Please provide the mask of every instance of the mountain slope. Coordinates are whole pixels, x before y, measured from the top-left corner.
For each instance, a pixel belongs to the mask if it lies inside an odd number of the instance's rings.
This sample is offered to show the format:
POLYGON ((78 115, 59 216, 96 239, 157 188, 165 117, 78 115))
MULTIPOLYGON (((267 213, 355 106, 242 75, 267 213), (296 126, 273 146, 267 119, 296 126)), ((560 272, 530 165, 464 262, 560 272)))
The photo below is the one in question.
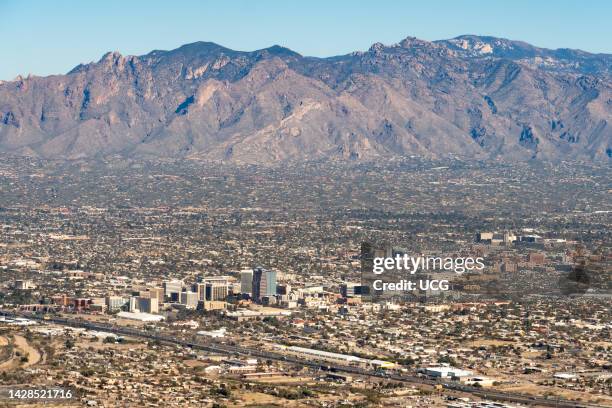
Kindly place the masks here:
POLYGON ((569 50, 546 50, 523 43, 489 37, 464 36, 450 40, 430 42, 409 38, 390 46, 375 43, 369 50, 331 58, 304 57, 279 45, 252 52, 234 51, 212 43, 198 42, 170 51, 155 51, 143 56, 123 56, 118 53, 106 53, 98 62, 77 66, 66 75, 22 78, 0 84, 0 151, 56 159, 90 158, 116 154, 131 157, 188 157, 257 163, 328 158, 375 159, 399 155, 418 155, 428 157, 498 158, 511 160, 538 159, 582 159, 609 160, 612 155, 611 57, 569 50))

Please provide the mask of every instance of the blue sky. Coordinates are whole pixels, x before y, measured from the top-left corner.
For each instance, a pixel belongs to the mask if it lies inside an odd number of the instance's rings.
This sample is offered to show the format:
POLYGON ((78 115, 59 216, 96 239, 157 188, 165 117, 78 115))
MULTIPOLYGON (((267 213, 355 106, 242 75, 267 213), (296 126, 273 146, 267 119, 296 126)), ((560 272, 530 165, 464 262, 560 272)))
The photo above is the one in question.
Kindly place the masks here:
POLYGON ((327 56, 367 49, 373 42, 394 43, 410 35, 429 40, 450 38, 463 34, 491 35, 526 41, 535 45, 550 48, 579 48, 587 51, 612 53, 612 1, 604 0, 579 1, 561 0, 496 0, 358 1, 339 0, 277 1, 270 0, 232 1, 151 1, 126 0, 84 1, 0 0, 0 38, 2 42, 0 62, 0 79, 11 79, 20 74, 46 75, 66 72, 79 63, 97 60, 107 51, 116 50, 124 54, 144 54, 153 49, 173 49, 183 44, 201 40, 215 42, 237 50, 254 50, 277 44, 288 47, 304 55, 327 56))

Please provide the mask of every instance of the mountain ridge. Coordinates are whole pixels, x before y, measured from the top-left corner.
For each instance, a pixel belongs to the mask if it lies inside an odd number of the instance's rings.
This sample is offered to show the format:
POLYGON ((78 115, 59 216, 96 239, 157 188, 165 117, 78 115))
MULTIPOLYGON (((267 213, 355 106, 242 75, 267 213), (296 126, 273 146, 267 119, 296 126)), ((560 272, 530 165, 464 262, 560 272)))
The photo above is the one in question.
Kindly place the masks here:
POLYGON ((459 157, 468 159, 549 160, 581 159, 609 160, 612 155, 610 122, 612 106, 611 79, 612 55, 562 49, 550 50, 496 37, 468 35, 432 42, 410 37, 390 46, 375 42, 369 49, 329 58, 307 57, 279 45, 253 51, 235 51, 211 42, 190 43, 173 50, 155 50, 140 56, 124 56, 117 52, 106 52, 98 62, 80 64, 64 75, 21 78, 0 83, 0 151, 13 154, 72 159, 117 155, 141 157, 194 157, 202 159, 254 163, 331 158, 368 160, 394 156, 459 157))

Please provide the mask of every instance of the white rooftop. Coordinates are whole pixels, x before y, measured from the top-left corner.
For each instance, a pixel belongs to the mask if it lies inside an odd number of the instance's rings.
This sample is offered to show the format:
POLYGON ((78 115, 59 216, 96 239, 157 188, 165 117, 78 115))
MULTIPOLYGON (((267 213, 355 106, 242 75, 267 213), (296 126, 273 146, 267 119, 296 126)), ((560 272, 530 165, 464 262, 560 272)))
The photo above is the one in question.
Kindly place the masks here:
POLYGON ((118 317, 132 320, 136 320, 146 322, 158 322, 164 320, 164 316, 146 313, 140 312, 128 312, 122 311, 117 314, 118 317))

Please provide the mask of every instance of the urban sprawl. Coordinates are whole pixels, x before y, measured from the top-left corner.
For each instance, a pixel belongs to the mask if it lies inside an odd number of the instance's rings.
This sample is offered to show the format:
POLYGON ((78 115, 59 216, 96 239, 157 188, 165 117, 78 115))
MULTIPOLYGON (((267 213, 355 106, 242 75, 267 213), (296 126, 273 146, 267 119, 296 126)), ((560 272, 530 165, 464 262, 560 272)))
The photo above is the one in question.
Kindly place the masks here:
POLYGON ((0 407, 25 403, 9 397, 9 389, 70 389, 71 399, 53 399, 55 406, 362 407, 431 407, 612 406, 610 195, 612 188, 609 166, 574 163, 476 163, 454 160, 440 162, 415 159, 377 163, 310 163, 274 166, 208 164, 196 161, 138 161, 122 160, 58 162, 5 156, 0 161, 0 407), (443 259, 479 258, 483 266, 457 274, 454 270, 419 270, 415 277, 449 281, 449 289, 377 292, 367 285, 363 247, 365 242, 373 244, 371 256, 401 259, 407 254, 435 254, 443 259))

